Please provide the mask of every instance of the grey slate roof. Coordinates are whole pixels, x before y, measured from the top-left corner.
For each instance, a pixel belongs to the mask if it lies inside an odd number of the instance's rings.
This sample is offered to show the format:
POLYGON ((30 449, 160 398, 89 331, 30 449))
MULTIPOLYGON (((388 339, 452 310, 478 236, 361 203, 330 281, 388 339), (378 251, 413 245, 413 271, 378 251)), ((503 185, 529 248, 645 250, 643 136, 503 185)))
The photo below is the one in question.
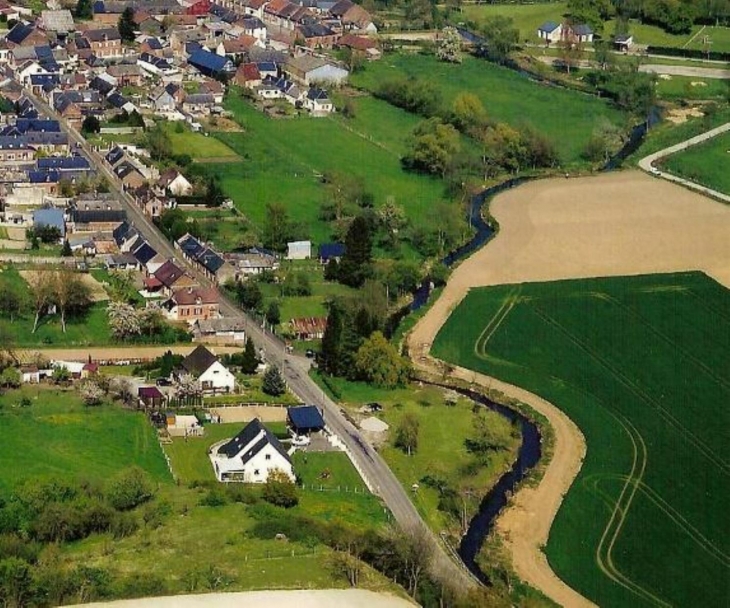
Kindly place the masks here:
POLYGON ((237 435, 227 443, 219 448, 218 453, 226 456, 232 458, 236 456, 258 435, 263 431, 265 435, 245 453, 241 455, 241 461, 245 464, 263 449, 267 444, 271 444, 287 461, 291 462, 290 456, 288 455, 279 441, 258 419, 254 419, 237 435))

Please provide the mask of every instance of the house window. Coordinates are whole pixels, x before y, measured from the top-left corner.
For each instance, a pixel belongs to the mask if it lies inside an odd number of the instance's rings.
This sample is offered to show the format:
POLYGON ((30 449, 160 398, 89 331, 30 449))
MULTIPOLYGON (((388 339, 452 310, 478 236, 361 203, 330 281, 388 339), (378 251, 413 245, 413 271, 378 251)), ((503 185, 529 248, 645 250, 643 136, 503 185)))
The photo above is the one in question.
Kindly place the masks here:
POLYGON ((259 476, 260 474, 260 473, 259 469, 255 469, 253 475, 255 476, 259 476))
POLYGON ((265 456, 265 460, 271 460, 271 456, 270 454, 266 454, 265 456))

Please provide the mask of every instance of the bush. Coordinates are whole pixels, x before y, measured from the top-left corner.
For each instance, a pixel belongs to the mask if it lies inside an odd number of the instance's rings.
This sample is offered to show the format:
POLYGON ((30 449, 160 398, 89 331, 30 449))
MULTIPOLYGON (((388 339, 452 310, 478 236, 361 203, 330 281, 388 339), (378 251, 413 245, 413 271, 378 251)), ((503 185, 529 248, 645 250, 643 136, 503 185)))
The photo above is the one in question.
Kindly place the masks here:
POLYGON ((274 470, 270 472, 262 493, 262 497, 270 504, 284 508, 290 508, 296 506, 298 502, 297 490, 295 485, 283 471, 274 470))
POLYGON ((108 501, 115 509, 124 511, 132 509, 139 505, 144 503, 151 499, 153 495, 153 489, 150 480, 144 471, 138 467, 133 467, 120 473, 110 480, 106 490, 106 497, 108 501))
POLYGON ((120 579, 114 583, 112 596, 122 598, 136 598, 166 595, 172 591, 164 578, 156 574, 144 572, 145 573, 133 573, 120 579))
POLYGON ((133 513, 116 513, 111 523, 110 530, 114 539, 120 539, 128 537, 135 533, 139 529, 139 524, 133 513))
POLYGON ((226 494, 218 488, 212 488, 199 500, 199 505, 202 506, 215 507, 224 506, 228 501, 226 494))

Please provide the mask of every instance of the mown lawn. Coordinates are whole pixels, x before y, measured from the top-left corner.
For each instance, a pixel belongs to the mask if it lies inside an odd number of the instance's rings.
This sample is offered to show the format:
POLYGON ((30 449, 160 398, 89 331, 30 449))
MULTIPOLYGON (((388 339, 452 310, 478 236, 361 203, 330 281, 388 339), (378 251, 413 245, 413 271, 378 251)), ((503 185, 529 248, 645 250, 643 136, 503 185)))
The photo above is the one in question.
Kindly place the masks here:
POLYGON ((317 244, 332 241, 330 226, 319 219, 320 204, 327 198, 321 175, 331 171, 363 179, 367 189, 374 195, 376 208, 382 205, 388 196, 393 196, 398 204, 403 206, 409 219, 416 224, 427 221, 427 211, 437 202, 444 199, 444 184, 440 179, 409 173, 402 169, 398 154, 412 130, 413 120, 385 103, 372 100, 380 109, 376 112, 370 109, 370 117, 379 121, 380 134, 387 133, 388 139, 381 144, 366 128, 364 112, 357 129, 350 130, 340 118, 317 119, 304 116, 287 119, 269 119, 235 92, 227 97, 226 106, 245 129, 244 133, 216 132, 215 136, 244 158, 243 162, 209 166, 220 177, 226 194, 232 197, 238 209, 260 230, 264 226, 267 204, 277 202, 286 205, 290 218, 304 226, 309 237, 317 244))
POLYGON ((714 27, 710 26, 703 29, 692 41, 686 48, 700 50, 704 51, 708 49, 715 52, 730 52, 730 27, 714 27))
POLYGON ((238 155, 221 141, 212 136, 206 136, 201 133, 196 133, 183 126, 183 132, 178 131, 176 124, 164 123, 164 127, 170 137, 174 154, 189 154, 194 160, 203 161, 207 161, 214 158, 218 162, 234 162, 239 160, 238 155))
POLYGON ((726 194, 730 194, 730 133, 726 133, 682 152, 667 157, 662 164, 671 172, 726 194))
POLYGON ((548 21, 559 23, 563 20, 567 10, 566 2, 537 2, 529 4, 493 4, 471 5, 462 7, 463 20, 474 21, 479 24, 496 16, 504 16, 513 19, 515 25, 520 32, 520 41, 538 42, 537 29, 544 23, 548 21))
POLYGON ((127 411, 116 405, 105 405, 90 408, 83 406, 77 393, 72 390, 59 390, 41 386, 28 387, 18 390, 9 391, 0 396, 0 489, 6 491, 25 480, 34 479, 54 479, 65 480, 84 479, 101 481, 133 465, 139 465, 155 480, 161 483, 172 482, 154 430, 142 413, 127 411), (24 407, 20 405, 22 397, 27 397, 32 405, 24 407))
POLYGON ((550 563, 560 577, 600 606, 726 605, 727 589, 714 581, 727 579, 729 569, 726 513, 730 414, 730 358, 726 344, 730 343, 730 292, 701 273, 678 274, 526 284, 472 290, 448 320, 435 340, 433 352, 437 357, 489 374, 535 392, 564 410, 582 430, 587 442, 587 457, 554 522, 546 549, 550 563))
POLYGON ((514 71, 474 57, 465 57, 462 64, 456 65, 438 61, 434 56, 407 54, 388 54, 381 61, 369 63, 364 71, 352 77, 353 84, 371 91, 375 91, 381 82, 401 76, 418 78, 434 83, 441 92, 446 105, 450 107, 455 97, 462 92, 471 92, 481 99, 488 115, 492 120, 506 122, 515 127, 530 125, 550 138, 564 163, 568 165, 583 163, 580 157, 597 124, 604 118, 619 126, 625 126, 627 118, 607 102, 592 96, 536 83, 514 71))

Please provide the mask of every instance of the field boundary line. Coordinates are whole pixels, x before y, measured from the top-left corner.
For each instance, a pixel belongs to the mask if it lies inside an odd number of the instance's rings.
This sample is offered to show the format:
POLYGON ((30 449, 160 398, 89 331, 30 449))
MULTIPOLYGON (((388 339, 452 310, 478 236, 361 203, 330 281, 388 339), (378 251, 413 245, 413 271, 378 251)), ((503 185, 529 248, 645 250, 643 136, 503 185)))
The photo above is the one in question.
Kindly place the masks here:
POLYGON ((696 38, 705 30, 707 26, 703 25, 694 35, 690 37, 690 38, 681 48, 686 49, 694 40, 696 38))
POLYGON ((622 385, 642 401, 659 412, 660 416, 678 431, 679 435, 683 435, 709 460, 714 464, 726 475, 730 474, 730 465, 717 456, 707 445, 686 428, 668 411, 658 402, 640 388, 628 377, 605 358, 596 353, 593 349, 576 337, 562 325, 538 307, 531 307, 535 314, 562 333, 566 338, 596 361, 600 366, 604 368, 622 385))

